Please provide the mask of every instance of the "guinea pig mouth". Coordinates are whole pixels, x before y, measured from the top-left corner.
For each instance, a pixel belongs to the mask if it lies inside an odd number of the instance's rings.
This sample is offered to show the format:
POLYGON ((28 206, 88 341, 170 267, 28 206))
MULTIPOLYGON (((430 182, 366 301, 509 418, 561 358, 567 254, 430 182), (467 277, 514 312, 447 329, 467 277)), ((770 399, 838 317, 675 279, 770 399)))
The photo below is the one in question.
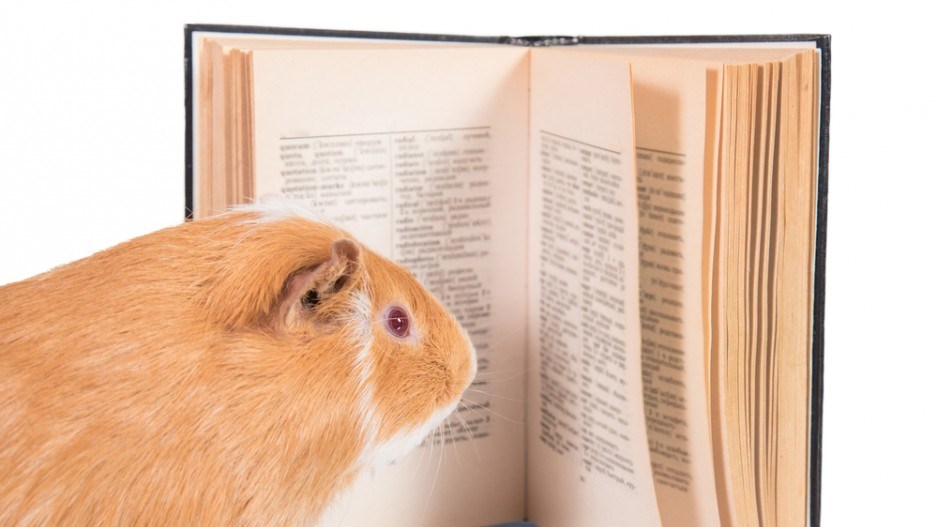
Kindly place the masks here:
POLYGON ((424 423, 401 431, 385 442, 377 446, 373 453, 373 467, 380 467, 389 465, 401 459, 417 447, 436 429, 449 417, 456 408, 461 398, 458 396, 450 403, 437 409, 424 423))
POLYGON ((462 393, 460 393, 450 404, 439 409, 432 415, 427 425, 428 429, 427 436, 434 429, 438 427, 450 417, 456 409, 462 398, 462 393))

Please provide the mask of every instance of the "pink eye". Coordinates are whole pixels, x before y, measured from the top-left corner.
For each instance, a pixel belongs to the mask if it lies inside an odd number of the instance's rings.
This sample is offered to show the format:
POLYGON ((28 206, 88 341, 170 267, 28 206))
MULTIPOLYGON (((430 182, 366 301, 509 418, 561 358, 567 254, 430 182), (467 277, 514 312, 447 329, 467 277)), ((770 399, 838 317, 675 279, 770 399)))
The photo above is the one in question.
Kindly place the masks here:
POLYGON ((397 307, 393 307, 387 312, 385 323, 388 331, 394 336, 398 338, 405 338, 409 336, 410 332, 410 325, 408 313, 403 308, 397 307))

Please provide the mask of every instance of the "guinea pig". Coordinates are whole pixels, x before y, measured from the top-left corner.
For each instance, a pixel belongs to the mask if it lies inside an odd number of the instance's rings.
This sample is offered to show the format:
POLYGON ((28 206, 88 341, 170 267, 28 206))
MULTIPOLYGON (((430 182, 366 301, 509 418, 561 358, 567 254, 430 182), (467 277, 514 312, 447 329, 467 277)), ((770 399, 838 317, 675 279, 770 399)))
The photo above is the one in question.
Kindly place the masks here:
POLYGON ((365 247, 339 228, 291 213, 247 208, 157 231, 29 279, 0 288, 0 525, 243 525, 311 525, 337 493, 350 486, 361 474, 396 460, 418 445, 454 408, 476 373, 475 350, 457 321, 408 271, 365 247))

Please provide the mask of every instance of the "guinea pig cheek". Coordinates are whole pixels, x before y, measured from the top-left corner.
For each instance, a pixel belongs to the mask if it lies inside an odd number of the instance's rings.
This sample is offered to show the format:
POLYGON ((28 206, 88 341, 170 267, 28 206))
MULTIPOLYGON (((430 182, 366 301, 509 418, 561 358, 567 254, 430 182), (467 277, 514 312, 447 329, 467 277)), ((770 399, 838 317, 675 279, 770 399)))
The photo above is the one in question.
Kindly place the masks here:
POLYGON ((468 390, 475 378, 477 373, 477 366, 476 355, 474 347, 471 343, 468 343, 468 359, 467 364, 457 376, 456 379, 456 383, 459 388, 456 397, 457 399, 461 399, 467 389, 468 390))
POLYGON ((472 342, 467 333, 463 329, 463 334, 465 339, 469 360, 469 371, 464 389, 468 388, 474 380, 478 372, 478 361, 477 352, 472 342))
POLYGON ((461 326, 456 325, 450 333, 455 336, 445 344, 445 348, 449 350, 447 361, 451 380, 448 384, 448 390, 442 403, 446 403, 453 398, 457 401, 461 398, 466 389, 470 387, 477 373, 477 352, 467 333, 461 326))

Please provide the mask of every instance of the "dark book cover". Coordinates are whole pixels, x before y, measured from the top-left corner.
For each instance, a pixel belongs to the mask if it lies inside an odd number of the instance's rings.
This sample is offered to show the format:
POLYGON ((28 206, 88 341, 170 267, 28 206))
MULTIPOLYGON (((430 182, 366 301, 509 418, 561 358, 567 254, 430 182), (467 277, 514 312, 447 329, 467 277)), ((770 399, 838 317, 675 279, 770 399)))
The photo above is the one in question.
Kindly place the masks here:
POLYGON ((192 218, 193 196, 194 111, 193 104, 194 72, 192 67, 194 33, 239 34, 389 40, 480 43, 521 46, 562 46, 672 44, 813 42, 820 53, 821 65, 820 80, 818 164, 815 257, 813 330, 812 347, 812 384, 810 410, 809 472, 810 476, 809 525, 816 527, 820 526, 821 482, 824 318, 828 185, 829 135, 831 80, 831 36, 822 34, 730 35, 665 36, 485 36, 336 30, 205 24, 190 24, 185 27, 184 55, 186 128, 185 134, 185 218, 192 218))

